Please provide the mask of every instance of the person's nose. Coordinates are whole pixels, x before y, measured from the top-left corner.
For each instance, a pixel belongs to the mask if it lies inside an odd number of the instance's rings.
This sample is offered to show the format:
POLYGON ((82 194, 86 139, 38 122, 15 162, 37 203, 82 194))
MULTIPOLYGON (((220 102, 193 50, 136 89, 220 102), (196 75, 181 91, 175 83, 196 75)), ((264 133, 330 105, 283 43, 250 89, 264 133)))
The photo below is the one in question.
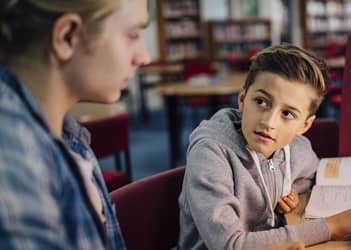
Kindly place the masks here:
POLYGON ((150 56, 148 51, 145 45, 145 43, 143 39, 142 39, 140 43, 140 46, 138 46, 136 54, 134 58, 133 64, 137 66, 141 66, 150 63, 150 56))
POLYGON ((273 108, 262 113, 261 117, 260 122, 261 127, 268 130, 275 129, 279 120, 279 112, 274 110, 273 108))

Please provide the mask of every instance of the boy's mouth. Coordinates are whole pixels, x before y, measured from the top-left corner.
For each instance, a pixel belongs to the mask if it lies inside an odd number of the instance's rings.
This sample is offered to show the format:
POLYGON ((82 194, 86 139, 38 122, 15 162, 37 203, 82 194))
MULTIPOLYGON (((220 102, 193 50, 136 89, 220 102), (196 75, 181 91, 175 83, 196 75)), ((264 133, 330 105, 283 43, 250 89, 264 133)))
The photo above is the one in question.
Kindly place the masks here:
POLYGON ((269 135, 263 132, 258 131, 254 131, 255 134, 260 137, 265 139, 274 141, 276 140, 269 135))

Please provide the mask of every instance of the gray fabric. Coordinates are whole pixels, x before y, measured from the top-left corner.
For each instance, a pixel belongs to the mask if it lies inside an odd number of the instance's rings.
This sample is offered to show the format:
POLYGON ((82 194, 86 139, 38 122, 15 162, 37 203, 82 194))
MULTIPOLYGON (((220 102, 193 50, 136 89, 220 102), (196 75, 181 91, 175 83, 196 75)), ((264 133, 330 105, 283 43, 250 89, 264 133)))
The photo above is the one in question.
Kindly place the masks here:
MULTIPOLYGON (((269 223, 270 212, 267 198, 253 160, 247 148, 247 144, 240 131, 240 113, 233 109, 223 109, 214 115, 210 120, 202 122, 198 128, 191 134, 187 157, 187 164, 183 187, 179 200, 180 210, 180 233, 179 250, 200 249, 248 249, 267 244, 292 241, 302 241, 307 245, 329 240, 331 235, 324 219, 319 219, 303 224, 294 226, 290 225, 272 229, 269 223)), ((314 174, 318 164, 318 158, 312 150, 310 143, 304 136, 297 136, 290 144, 290 154, 291 174, 293 186, 301 193, 309 189, 313 183, 314 174)), ((282 191, 282 187, 285 165, 284 153, 282 149, 273 155, 273 162, 276 167, 273 174, 265 168, 267 161, 262 155, 258 154, 264 178, 275 207, 282 191), (273 186, 273 176, 277 185, 273 186), (278 195, 273 197, 274 192, 278 195)))

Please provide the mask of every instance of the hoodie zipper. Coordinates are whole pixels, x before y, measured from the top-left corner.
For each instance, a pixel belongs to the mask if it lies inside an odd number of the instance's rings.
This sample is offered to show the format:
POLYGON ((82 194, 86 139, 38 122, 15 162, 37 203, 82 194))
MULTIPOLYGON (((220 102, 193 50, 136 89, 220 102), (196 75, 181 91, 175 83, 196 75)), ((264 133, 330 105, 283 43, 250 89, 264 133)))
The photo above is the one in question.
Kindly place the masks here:
MULTIPOLYGON (((273 162, 273 160, 272 159, 268 159, 267 164, 270 171, 271 179, 272 183, 273 195, 272 204, 273 202, 272 206, 273 206, 276 200, 276 181, 275 177, 276 179, 275 172, 274 174, 275 168, 273 162)), ((275 217, 273 212, 273 219, 275 222, 275 217)))

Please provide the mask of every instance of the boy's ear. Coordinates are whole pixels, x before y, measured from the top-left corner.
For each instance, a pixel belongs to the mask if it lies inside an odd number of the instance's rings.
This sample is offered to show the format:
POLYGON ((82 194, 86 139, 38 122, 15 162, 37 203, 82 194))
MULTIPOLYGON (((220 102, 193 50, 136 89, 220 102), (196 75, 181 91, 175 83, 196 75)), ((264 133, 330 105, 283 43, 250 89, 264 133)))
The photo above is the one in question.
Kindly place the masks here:
POLYGON ((82 28, 83 25, 81 17, 77 14, 73 13, 69 13, 61 16, 55 21, 52 30, 51 44, 52 46, 53 52, 57 59, 62 61, 66 61, 70 59, 74 53, 76 47, 79 41, 82 28))
POLYGON ((306 132, 312 125, 314 120, 315 120, 316 116, 315 115, 311 115, 313 116, 308 117, 304 123, 305 124, 301 127, 299 132, 297 133, 300 135, 306 132))
POLYGON ((244 101, 246 96, 246 92, 244 88, 242 88, 239 93, 238 98, 238 107, 240 112, 242 112, 244 104, 244 101))

